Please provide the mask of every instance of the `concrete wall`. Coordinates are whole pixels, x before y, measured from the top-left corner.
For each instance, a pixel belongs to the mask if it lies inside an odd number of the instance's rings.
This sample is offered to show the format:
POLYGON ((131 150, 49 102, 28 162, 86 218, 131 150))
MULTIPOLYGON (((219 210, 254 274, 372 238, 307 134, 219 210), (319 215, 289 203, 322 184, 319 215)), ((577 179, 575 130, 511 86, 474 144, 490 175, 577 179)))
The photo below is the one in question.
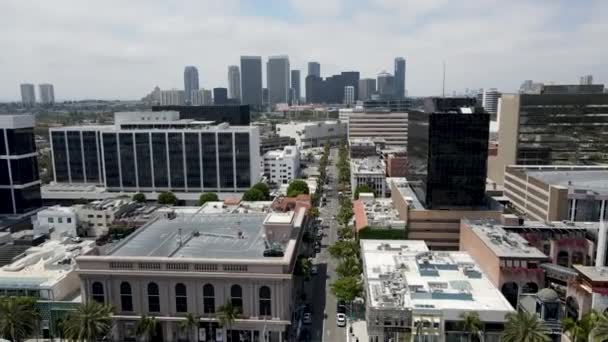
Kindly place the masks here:
POLYGON ((504 178, 504 172, 505 166, 516 163, 518 129, 519 121, 519 95, 511 94, 503 94, 498 103, 498 121, 499 125, 498 140, 498 154, 495 156, 488 155, 488 177, 498 184, 502 186, 504 178))

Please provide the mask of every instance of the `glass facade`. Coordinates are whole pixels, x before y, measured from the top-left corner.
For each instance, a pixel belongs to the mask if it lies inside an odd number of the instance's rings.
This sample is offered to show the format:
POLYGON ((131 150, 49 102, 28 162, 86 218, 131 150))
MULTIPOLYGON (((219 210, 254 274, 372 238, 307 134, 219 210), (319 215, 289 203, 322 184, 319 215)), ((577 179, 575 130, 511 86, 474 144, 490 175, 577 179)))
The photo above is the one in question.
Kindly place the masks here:
POLYGON ((11 185, 9 171, 9 161, 5 159, 0 159, 0 185, 11 185))
POLYGON ((25 213, 38 208, 42 207, 42 202, 40 189, 40 185, 35 185, 25 188, 12 190, 14 191, 16 211, 17 214, 25 213))
POLYGON ((56 132, 51 132, 51 136, 53 149, 53 153, 54 169, 56 177, 55 180, 58 182, 69 182, 69 175, 67 157, 67 149, 64 131, 54 131, 56 132))
POLYGON ((201 134, 203 153, 203 181, 205 189, 217 189, 217 171, 216 148, 216 137, 214 133, 203 133, 201 134))
POLYGON ((185 174, 183 148, 183 144, 182 133, 168 133, 169 149, 170 174, 171 180, 171 190, 179 190, 183 191, 185 187, 185 180, 184 176, 185 174))
POLYGON ((520 99, 517 164, 530 165, 550 165, 554 164, 569 165, 608 163, 608 98, 608 94, 547 94, 535 95, 521 94, 520 99))
POLYGON ((139 187, 148 188, 152 188, 152 176, 150 154, 150 135, 147 133, 136 133, 135 136, 137 168, 137 175, 139 183, 139 187))
POLYGON ((97 133, 94 131, 82 131, 82 143, 84 154, 85 174, 87 183, 94 183, 98 184, 101 183, 100 171, 99 162, 97 133))
POLYGON ((120 163, 122 182, 122 188, 134 188, 137 186, 134 149, 133 134, 131 133, 119 133, 120 157, 120 163))
POLYGON ((8 144, 8 148, 11 155, 19 155, 31 153, 35 153, 36 151, 33 128, 21 128, 19 129, 6 129, 6 136, 8 144))
POLYGON ((225 188, 234 187, 234 174, 233 151, 233 133, 218 133, 218 151, 219 159, 220 187, 225 188))
POLYGON ((12 190, 3 188, 1 189, 0 190, 0 214, 13 214, 14 212, 12 198, 12 190))
POLYGON ((117 135, 114 133, 103 133, 102 136, 103 140, 104 162, 105 166, 106 184, 109 187, 121 187, 119 170, 118 153, 117 135))
POLYGON ((10 160, 11 168, 12 180, 13 184, 18 185, 22 185, 30 183, 39 180, 39 175, 38 170, 37 159, 34 155, 34 157, 29 157, 17 159, 10 160))
POLYGON ((82 144, 79 131, 67 131, 68 150, 69 168, 70 168, 71 180, 73 182, 84 182, 84 174, 82 152, 82 144))
POLYGON ((251 185, 250 157, 249 138, 249 133, 235 133, 235 161, 237 188, 249 188, 251 185))
POLYGON ((168 179, 166 135, 165 133, 152 133, 152 138, 154 178, 154 184, 156 188, 168 188, 168 179))
POLYGON ((200 135, 197 133, 184 133, 185 145, 186 161, 187 183, 187 187, 190 189, 200 189, 201 187, 200 149, 199 139, 200 135))
POLYGON ((4 129, 0 129, 0 155, 6 155, 5 137, 4 134, 5 134, 5 130, 4 129))

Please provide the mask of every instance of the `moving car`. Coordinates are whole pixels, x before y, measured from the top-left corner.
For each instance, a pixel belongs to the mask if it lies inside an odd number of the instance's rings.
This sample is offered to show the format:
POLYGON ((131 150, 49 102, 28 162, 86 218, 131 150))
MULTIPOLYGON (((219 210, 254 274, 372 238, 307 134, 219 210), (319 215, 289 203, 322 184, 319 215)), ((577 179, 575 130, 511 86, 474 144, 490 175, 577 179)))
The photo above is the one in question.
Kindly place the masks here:
POLYGON ((311 313, 305 313, 303 314, 302 323, 308 325, 312 323, 312 317, 311 313))
POLYGON ((336 317, 337 325, 339 327, 345 327, 346 325, 346 315, 342 313, 338 313, 336 317))

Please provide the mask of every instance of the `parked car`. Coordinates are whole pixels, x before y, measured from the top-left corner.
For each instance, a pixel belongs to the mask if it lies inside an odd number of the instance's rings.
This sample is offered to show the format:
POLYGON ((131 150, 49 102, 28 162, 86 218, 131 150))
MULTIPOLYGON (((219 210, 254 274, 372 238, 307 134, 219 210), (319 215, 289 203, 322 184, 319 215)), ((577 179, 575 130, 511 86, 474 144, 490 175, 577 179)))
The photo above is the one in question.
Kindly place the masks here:
POLYGON ((312 265, 310 273, 312 274, 310 275, 317 275, 318 273, 318 266, 316 265, 312 265))
POLYGON ((314 248, 314 252, 316 253, 320 253, 321 251, 321 246, 320 244, 316 244, 314 248))
POLYGON ((308 325, 312 323, 312 314, 310 313, 305 313, 303 314, 302 323, 308 325))
POLYGON ((345 327, 346 325, 346 315, 342 313, 338 313, 336 317, 337 325, 339 327, 345 327))

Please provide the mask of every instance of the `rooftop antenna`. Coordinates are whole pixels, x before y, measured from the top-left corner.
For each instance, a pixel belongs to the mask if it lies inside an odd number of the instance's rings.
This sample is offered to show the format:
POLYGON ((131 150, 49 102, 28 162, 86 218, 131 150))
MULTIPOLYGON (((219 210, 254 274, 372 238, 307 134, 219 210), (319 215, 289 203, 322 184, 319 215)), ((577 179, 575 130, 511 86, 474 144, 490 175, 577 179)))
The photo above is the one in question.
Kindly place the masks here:
POLYGON ((442 97, 445 98, 445 80, 446 68, 446 64, 444 60, 443 63, 443 73, 442 90, 442 97))

